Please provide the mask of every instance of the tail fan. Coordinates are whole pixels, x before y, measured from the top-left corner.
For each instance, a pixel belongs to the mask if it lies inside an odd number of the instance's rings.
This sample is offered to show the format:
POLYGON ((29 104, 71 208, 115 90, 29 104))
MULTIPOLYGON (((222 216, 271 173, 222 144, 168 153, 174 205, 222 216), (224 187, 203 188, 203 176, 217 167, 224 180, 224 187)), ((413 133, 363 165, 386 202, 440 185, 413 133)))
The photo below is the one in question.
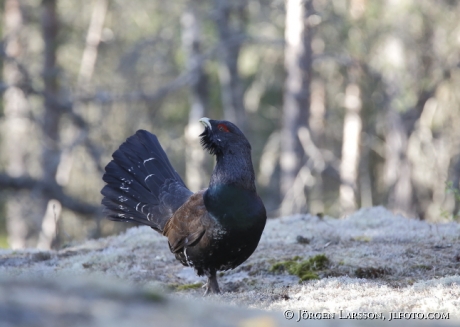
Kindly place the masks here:
POLYGON ((102 203, 105 207, 104 211, 110 220, 129 222, 134 222, 147 225, 158 231, 162 232, 167 221, 172 215, 192 194, 172 166, 156 136, 144 130, 138 130, 136 134, 128 138, 113 155, 113 160, 106 166, 103 180, 108 184, 100 191, 104 196, 102 203))

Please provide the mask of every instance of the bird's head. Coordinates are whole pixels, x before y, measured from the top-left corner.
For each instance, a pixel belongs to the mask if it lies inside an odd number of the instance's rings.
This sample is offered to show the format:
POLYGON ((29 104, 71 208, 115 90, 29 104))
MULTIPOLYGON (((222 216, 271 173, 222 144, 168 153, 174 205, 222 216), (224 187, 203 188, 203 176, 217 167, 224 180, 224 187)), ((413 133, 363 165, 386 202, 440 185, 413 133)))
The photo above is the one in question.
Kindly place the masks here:
POLYGON ((200 134, 202 146, 212 154, 219 155, 226 153, 235 153, 240 150, 245 149, 251 149, 249 142, 245 136, 238 127, 229 121, 219 120, 212 120, 205 117, 198 120, 204 125, 205 129, 202 134, 200 134))

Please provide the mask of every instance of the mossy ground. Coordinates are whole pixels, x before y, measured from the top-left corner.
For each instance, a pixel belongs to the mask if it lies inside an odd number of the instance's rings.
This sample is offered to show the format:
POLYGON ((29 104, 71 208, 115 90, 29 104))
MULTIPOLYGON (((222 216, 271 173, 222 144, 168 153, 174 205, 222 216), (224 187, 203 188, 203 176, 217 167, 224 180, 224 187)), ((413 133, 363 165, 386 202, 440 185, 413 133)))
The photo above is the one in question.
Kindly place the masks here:
POLYGON ((302 258, 298 256, 291 259, 273 264, 269 271, 274 272, 279 272, 286 271, 290 274, 295 275, 299 277, 301 281, 319 279, 318 272, 326 268, 329 262, 329 260, 324 254, 320 254, 310 258, 307 260, 301 260, 302 258))
MULTIPOLYGON (((257 249, 249 259, 237 268, 220 273, 217 278, 223 294, 204 298, 205 301, 226 303, 265 310, 286 310, 287 300, 290 309, 295 310, 308 308, 310 312, 327 310, 333 313, 345 309, 349 312, 370 311, 418 311, 449 312, 453 316, 460 317, 458 301, 460 297, 460 258, 459 245, 460 225, 455 223, 433 225, 426 222, 394 215, 382 208, 363 209, 345 219, 319 218, 307 215, 268 220, 264 233, 257 249), (311 239, 309 244, 297 242, 298 234, 311 239), (301 278, 306 281, 298 283, 301 278)), ((87 279, 100 279, 115 278, 115 285, 134 285, 154 290, 158 288, 172 294, 171 298, 179 297, 198 305, 204 291, 200 287, 206 277, 198 277, 192 268, 184 267, 174 258, 164 237, 145 226, 132 228, 120 235, 86 242, 55 251, 21 250, 0 250, 0 276, 20 279, 69 277, 70 282, 78 275, 87 279)), ((12 289, 7 282, 0 290, 7 295, 12 289)), ((145 295, 152 302, 158 301, 157 293, 145 295)), ((155 318, 157 325, 168 325, 168 321, 161 323, 155 318)), ((159 306, 161 313, 168 304, 168 299, 165 306, 159 306)), ((156 303, 149 303, 150 307, 156 307, 156 303)), ((110 294, 111 301, 117 297, 110 294)), ((64 292, 69 287, 66 281, 64 292)))

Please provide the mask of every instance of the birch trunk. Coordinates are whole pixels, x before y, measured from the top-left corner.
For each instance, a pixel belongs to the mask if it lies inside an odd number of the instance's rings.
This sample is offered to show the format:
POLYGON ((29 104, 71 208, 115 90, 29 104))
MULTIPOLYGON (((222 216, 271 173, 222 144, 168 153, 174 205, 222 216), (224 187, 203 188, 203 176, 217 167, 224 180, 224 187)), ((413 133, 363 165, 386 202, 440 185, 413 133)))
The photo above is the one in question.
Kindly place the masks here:
POLYGON ((198 191, 206 186, 205 173, 205 154, 202 150, 199 140, 199 135, 202 131, 202 126, 199 122, 199 119, 206 116, 206 112, 208 93, 208 83, 202 60, 199 17, 197 15, 194 2, 192 1, 183 14, 181 19, 182 27, 182 38, 183 48, 186 55, 186 59, 187 69, 192 72, 193 76, 190 87, 190 102, 189 123, 185 130, 186 154, 186 182, 190 189, 194 191, 198 191))
POLYGON ((281 210, 283 215, 291 213, 295 210, 306 210, 305 186, 300 187, 300 181, 304 181, 312 174, 304 164, 305 155, 298 135, 301 128, 308 128, 308 123, 310 111, 310 93, 312 54, 311 44, 312 36, 311 28, 308 24, 308 16, 312 14, 312 1, 292 0, 287 0, 286 5, 285 50, 285 67, 287 74, 285 85, 283 109, 282 145, 280 161, 281 171, 281 194, 285 194, 284 204, 293 203, 294 198, 304 202, 303 208, 296 209, 290 205, 282 205, 281 210), (302 172, 302 176, 298 176, 302 167, 306 168, 302 172), (290 196, 292 200, 285 198, 290 196))
POLYGON ((340 202, 342 215, 348 215, 357 209, 357 198, 356 194, 357 188, 358 171, 360 156, 360 143, 362 124, 360 113, 362 105, 360 95, 360 89, 358 85, 354 84, 350 84, 346 89, 345 96, 345 107, 346 111, 343 130, 342 155, 340 169, 341 180, 340 193, 340 202))

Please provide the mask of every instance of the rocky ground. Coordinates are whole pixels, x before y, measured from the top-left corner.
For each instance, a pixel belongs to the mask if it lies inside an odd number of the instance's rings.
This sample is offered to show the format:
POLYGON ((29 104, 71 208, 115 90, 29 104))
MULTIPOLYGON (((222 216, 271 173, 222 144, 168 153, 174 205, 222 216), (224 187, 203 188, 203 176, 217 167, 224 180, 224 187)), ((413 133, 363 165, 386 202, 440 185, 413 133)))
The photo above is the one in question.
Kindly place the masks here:
POLYGON ((347 319, 358 313, 377 317, 381 324, 419 324, 420 320, 391 319, 390 312, 413 313, 431 326, 457 325, 460 321, 460 224, 431 224, 394 215, 381 207, 360 210, 346 219, 301 215, 270 220, 257 250, 249 260, 235 270, 222 273, 218 278, 224 294, 202 298, 204 279, 196 276, 192 269, 181 266, 169 251, 166 240, 148 227, 133 228, 121 235, 87 242, 61 250, 48 252, 33 250, 18 251, 4 250, 0 252, 0 326, 71 326, 75 325, 95 326, 118 325, 142 326, 157 321, 159 326, 282 326, 297 323, 299 310, 323 314, 315 317, 332 319, 309 319, 309 324, 321 326, 349 326, 369 324, 371 320, 347 319), (292 310, 294 317, 290 320, 283 318, 284 310, 292 310))

